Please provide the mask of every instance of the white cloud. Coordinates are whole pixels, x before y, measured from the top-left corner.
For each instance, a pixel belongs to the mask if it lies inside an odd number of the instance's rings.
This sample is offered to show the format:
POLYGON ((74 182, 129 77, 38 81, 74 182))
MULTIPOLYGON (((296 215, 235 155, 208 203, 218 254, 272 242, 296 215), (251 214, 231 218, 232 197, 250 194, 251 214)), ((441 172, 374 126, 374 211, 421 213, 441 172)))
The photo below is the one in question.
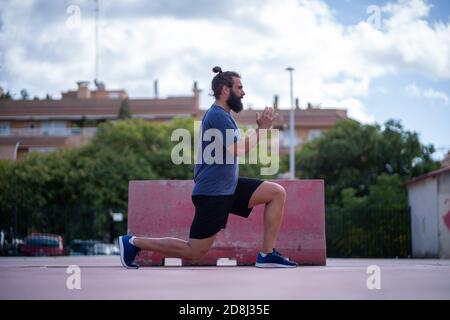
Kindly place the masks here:
POLYGON ((413 22, 418 19, 425 17, 427 17, 431 8, 429 4, 421 0, 400 0, 396 3, 387 3, 384 7, 383 5, 382 11, 390 14, 395 18, 388 21, 387 23, 390 25, 394 25, 401 26, 407 23, 413 22))
POLYGON ((349 37, 351 37, 361 53, 365 55, 365 60, 368 64, 368 68, 374 67, 378 68, 379 74, 410 72, 434 79, 450 79, 450 24, 441 22, 431 24, 426 20, 432 6, 421 0, 401 0, 398 2, 385 5, 382 9, 382 27, 379 31, 363 21, 354 27, 350 28, 349 37))
MULTIPOLYGON (((197 80, 203 90, 202 107, 208 107, 212 100, 208 97, 213 65, 221 65, 224 69, 235 70, 242 74, 246 93, 245 103, 257 108, 271 104, 274 94, 279 94, 281 108, 289 108, 289 79, 285 67, 292 65, 296 70, 294 74, 294 92, 304 106, 309 101, 328 107, 349 108, 349 115, 363 122, 373 122, 374 118, 360 100, 379 90, 372 87, 373 81, 392 74, 412 73, 438 80, 450 80, 450 23, 430 24, 427 20, 432 6, 421 0, 402 0, 382 6, 382 27, 379 31, 366 22, 367 17, 363 15, 358 25, 344 26, 338 22, 329 6, 322 0, 285 0, 282 5, 277 0, 230 2, 225 17, 211 19, 204 9, 189 8, 175 0, 167 7, 161 4, 151 4, 159 14, 144 14, 147 2, 134 0, 129 13, 118 4, 107 3, 104 9, 119 7, 108 21, 106 12, 102 17, 100 77, 108 87, 125 88, 133 97, 152 96, 152 81, 157 77, 160 82, 160 95, 189 94, 193 81, 197 80)), ((77 80, 94 79, 94 26, 92 20, 92 5, 80 0, 83 16, 80 31, 68 30, 65 26, 66 11, 63 6, 60 15, 45 26, 45 12, 30 12, 45 0, 26 1, 13 1, 1 11, 4 32, 0 32, 0 42, 9 44, 3 48, 6 72, 4 76, 0 75, 0 83, 6 83, 7 88, 18 93, 22 87, 27 87, 32 95, 37 94, 41 96, 48 92, 55 94, 74 86, 77 80), (38 15, 36 24, 29 16, 38 15)), ((436 91, 423 91, 422 96, 446 101, 446 95, 436 91)), ((213 7, 208 13, 216 12, 213 7)))
POLYGON ((410 83, 412 84, 408 84, 405 88, 405 92, 409 95, 414 96, 420 96, 422 93, 420 89, 419 89, 415 83, 410 83))
POLYGON ((427 98, 439 100, 441 100, 446 103, 450 102, 449 101, 449 98, 447 94, 441 91, 439 91, 429 88, 423 92, 423 96, 427 98))
POLYGON ((360 100, 352 98, 348 98, 342 100, 332 101, 328 101, 327 105, 330 107, 341 108, 345 108, 348 112, 348 116, 353 119, 355 119, 365 124, 375 124, 375 117, 369 113, 365 105, 360 100))
POLYGON ((433 89, 434 88, 423 89, 419 88, 415 83, 410 83, 412 84, 408 84, 405 88, 405 91, 408 95, 416 97, 421 97, 433 100, 441 100, 442 102, 447 104, 450 100, 448 95, 445 92, 433 89))

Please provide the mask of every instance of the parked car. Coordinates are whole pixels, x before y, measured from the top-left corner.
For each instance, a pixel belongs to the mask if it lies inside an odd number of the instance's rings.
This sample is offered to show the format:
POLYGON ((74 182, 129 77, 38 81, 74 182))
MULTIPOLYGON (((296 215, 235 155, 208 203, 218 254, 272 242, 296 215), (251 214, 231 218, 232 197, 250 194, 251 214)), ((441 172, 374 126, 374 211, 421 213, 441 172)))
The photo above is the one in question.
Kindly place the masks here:
POLYGON ((6 231, 2 230, 0 230, 0 256, 15 256, 20 255, 21 247, 23 244, 23 240, 18 238, 14 238, 11 234, 13 233, 11 232, 6 231))
POLYGON ((25 237, 24 242, 21 248, 21 254, 27 256, 57 256, 65 254, 63 244, 63 240, 62 236, 53 234, 41 233, 32 233, 25 237))
POLYGON ((106 243, 98 243, 94 245, 94 255, 119 255, 120 253, 120 251, 117 245, 106 243))
POLYGON ((70 255, 93 255, 94 253, 94 245, 100 242, 96 240, 86 240, 76 239, 72 241, 71 240, 70 249, 70 255))

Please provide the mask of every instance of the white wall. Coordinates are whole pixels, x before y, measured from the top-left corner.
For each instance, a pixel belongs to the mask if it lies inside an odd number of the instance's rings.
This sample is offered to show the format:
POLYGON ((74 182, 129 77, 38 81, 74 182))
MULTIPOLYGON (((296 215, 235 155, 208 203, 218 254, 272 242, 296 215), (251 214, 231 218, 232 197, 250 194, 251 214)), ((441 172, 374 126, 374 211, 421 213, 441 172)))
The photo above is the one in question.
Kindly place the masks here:
POLYGON ((414 258, 436 258, 439 256, 438 217, 438 199, 438 182, 436 178, 428 178, 408 186, 408 192, 409 204, 411 208, 411 226, 412 248, 412 253, 414 258))

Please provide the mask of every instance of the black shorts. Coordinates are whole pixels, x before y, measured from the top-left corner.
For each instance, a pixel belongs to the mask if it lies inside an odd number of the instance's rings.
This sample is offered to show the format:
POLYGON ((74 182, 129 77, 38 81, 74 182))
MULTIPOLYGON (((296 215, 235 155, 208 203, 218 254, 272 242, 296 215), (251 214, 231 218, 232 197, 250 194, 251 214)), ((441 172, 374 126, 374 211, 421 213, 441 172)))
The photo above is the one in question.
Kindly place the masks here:
POLYGON ((222 229, 225 229, 227 222, 229 213, 231 213, 246 218, 249 216, 253 208, 248 208, 249 200, 255 191, 263 181, 258 179, 255 179, 239 177, 236 189, 234 195, 216 196, 196 195, 192 196, 193 203, 196 209, 194 218, 190 230, 190 239, 203 239, 208 238, 214 235, 222 229))

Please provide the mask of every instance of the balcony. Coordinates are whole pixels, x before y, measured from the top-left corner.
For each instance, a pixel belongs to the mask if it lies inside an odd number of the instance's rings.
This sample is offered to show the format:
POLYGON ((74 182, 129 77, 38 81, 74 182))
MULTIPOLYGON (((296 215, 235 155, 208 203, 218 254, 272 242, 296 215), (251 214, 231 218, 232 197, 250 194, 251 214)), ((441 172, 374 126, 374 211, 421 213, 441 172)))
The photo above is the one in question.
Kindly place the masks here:
POLYGON ((47 136, 56 137, 83 136, 88 137, 92 137, 95 135, 97 128, 93 127, 89 127, 87 128, 13 128, 8 130, 4 130, 0 131, 0 137, 45 137, 47 136))

